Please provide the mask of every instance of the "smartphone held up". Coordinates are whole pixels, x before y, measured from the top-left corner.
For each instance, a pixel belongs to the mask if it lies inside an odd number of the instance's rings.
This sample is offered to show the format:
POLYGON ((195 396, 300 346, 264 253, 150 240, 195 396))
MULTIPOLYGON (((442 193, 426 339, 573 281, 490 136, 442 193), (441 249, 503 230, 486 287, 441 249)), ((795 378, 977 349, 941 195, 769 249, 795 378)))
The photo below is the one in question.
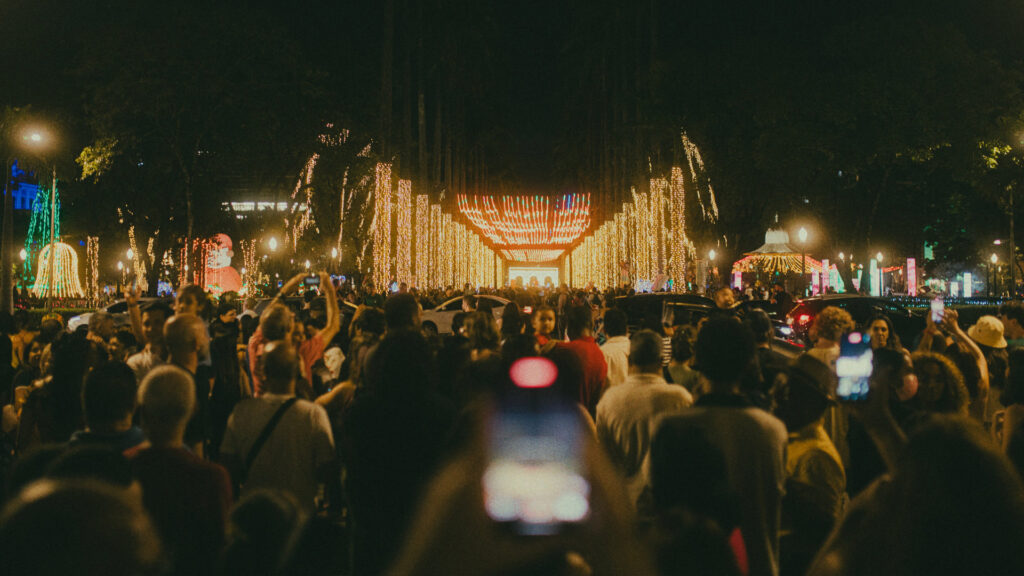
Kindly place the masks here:
POLYGON ((484 506, 489 517, 523 535, 548 535, 558 533, 568 526, 586 520, 590 511, 590 486, 583 474, 583 434, 578 415, 571 406, 559 400, 552 387, 557 377, 557 369, 551 361, 538 357, 522 358, 511 366, 510 374, 516 388, 500 400, 489 424, 489 461, 483 477, 484 506))
POLYGON ((859 332, 853 332, 843 337, 840 343, 840 355, 836 363, 836 373, 838 377, 836 396, 840 402, 862 402, 867 400, 869 392, 869 381, 873 371, 873 353, 870 343, 870 336, 859 332))
POLYGON ((944 309, 944 301, 940 298, 936 298, 931 301, 930 306, 931 321, 935 324, 939 324, 943 321, 945 312, 944 309))

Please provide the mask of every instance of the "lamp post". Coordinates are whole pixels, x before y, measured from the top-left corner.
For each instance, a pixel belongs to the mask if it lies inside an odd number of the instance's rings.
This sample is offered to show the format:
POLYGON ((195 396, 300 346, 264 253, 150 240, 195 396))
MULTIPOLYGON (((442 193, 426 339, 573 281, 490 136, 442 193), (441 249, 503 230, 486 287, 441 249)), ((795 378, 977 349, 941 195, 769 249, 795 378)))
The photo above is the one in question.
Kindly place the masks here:
POLYGON ((880 252, 876 252, 875 258, 878 264, 879 286, 879 295, 884 297, 884 272, 882 266, 883 258, 883 254, 880 252))
POLYGON ((998 297, 998 290, 997 283, 998 279, 996 266, 998 263, 998 254, 992 253, 989 260, 991 264, 989 268, 990 279, 989 292, 990 297, 994 296, 998 297))
POLYGON ((801 227, 798 232, 798 237, 801 247, 802 255, 801 278, 801 291, 804 296, 806 296, 806 243, 808 236, 807 228, 801 227))
MULTIPOLYGON (((12 275, 13 261, 13 167, 15 159, 12 152, 4 161, 3 167, 4 175, 4 186, 2 236, 0 240, 0 312, 10 313, 13 309, 13 280, 12 275)), ((21 148, 38 151, 45 145, 47 139, 44 132, 37 130, 26 130, 21 133, 21 148)))

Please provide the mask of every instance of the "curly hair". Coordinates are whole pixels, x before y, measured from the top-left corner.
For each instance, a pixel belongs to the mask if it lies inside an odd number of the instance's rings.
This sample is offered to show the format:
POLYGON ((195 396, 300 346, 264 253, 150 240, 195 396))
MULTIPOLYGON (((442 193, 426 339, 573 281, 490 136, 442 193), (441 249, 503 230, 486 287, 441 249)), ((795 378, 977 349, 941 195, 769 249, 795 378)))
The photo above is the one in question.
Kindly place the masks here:
POLYGON ((811 329, 821 338, 833 341, 839 341, 842 336, 854 329, 855 324, 850 314, 844 310, 833 306, 829 306, 820 311, 815 318, 811 329))
POLYGON ((919 386, 917 394, 911 401, 915 408, 925 411, 952 414, 966 414, 969 401, 969 395, 962 373, 950 359, 940 354, 929 352, 916 352, 911 356, 915 372, 918 376, 919 386), (937 367, 940 375, 938 381, 934 382, 927 378, 923 378, 924 371, 928 366, 937 367))

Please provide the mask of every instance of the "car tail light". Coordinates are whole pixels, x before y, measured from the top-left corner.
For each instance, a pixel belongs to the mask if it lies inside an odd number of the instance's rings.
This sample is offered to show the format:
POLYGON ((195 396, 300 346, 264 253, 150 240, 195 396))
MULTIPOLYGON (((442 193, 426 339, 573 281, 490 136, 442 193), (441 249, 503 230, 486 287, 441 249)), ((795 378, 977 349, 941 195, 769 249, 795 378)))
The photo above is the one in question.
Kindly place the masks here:
POLYGON ((805 325, 809 323, 811 319, 811 316, 807 314, 801 314, 798 318, 798 323, 801 325, 805 325))

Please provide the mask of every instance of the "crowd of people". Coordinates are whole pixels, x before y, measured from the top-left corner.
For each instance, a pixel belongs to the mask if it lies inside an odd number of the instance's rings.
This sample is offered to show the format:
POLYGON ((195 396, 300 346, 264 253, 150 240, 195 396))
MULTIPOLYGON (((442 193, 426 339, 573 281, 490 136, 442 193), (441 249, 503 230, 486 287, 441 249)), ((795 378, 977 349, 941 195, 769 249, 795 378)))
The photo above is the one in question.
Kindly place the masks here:
MULTIPOLYGON (((0 514, 0 572, 7 574, 737 574, 1010 574, 1024 565, 1024 304, 1009 303, 965 329, 951 308, 910 342, 901 342, 888 318, 876 315, 858 326, 844 309, 825 307, 810 325, 811 348, 794 357, 774 349, 770 317, 760 311, 731 315, 733 294, 716 294, 717 312, 693 322, 670 318, 661 326, 637 326, 606 292, 504 291, 511 301, 498 315, 469 287, 419 293, 402 288, 387 298, 336 290, 327 273, 295 310, 290 297, 305 286, 305 273, 290 279, 258 315, 251 303, 212 298, 197 286, 182 286, 171 305, 127 294, 130 322, 120 327, 109 314, 94 312, 86 327, 70 333, 56 316, 34 325, 24 313, 0 320, 0 387, 3 416, 3 510, 0 514), (538 357, 554 368, 545 396, 570 410, 564 435, 579 439, 580 474, 585 478, 586 513, 541 536, 520 534, 488 508, 484 478, 494 454, 495 415, 522 383, 514 368, 538 357), (844 403, 837 394, 840 342, 859 331, 874 350, 867 400, 844 403), (421 310, 453 297, 463 298, 449 335, 422 331, 421 310)), ((526 490, 546 488, 540 474, 526 490)))

